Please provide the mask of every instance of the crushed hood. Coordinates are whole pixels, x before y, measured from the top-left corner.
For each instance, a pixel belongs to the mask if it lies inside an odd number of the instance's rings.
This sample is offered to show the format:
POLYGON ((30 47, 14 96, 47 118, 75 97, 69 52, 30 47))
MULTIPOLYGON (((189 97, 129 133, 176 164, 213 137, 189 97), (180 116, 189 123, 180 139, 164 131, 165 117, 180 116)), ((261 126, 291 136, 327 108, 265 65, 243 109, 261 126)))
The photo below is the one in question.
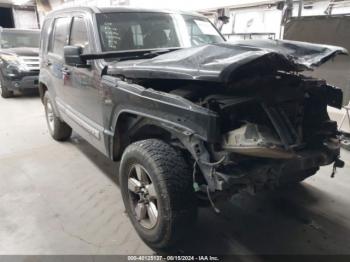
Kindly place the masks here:
POLYGON ((341 47, 325 45, 312 44, 303 42, 275 40, 245 40, 230 43, 210 44, 197 47, 187 48, 182 49, 158 56, 152 59, 131 60, 118 62, 113 62, 108 65, 108 74, 118 75, 122 75, 128 78, 145 79, 168 79, 187 80, 208 81, 219 82, 225 84, 235 80, 257 74, 270 74, 278 71, 293 72, 298 72, 306 70, 312 70, 312 68, 320 65, 328 60, 338 54, 347 54, 347 50, 341 47))

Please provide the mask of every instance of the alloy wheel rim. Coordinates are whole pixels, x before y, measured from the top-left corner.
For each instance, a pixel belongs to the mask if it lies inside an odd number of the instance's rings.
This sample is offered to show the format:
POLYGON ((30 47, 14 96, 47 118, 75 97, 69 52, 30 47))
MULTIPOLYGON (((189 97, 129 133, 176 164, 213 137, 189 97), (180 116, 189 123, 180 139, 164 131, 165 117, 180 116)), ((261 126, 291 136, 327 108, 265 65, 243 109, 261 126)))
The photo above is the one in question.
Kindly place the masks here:
POLYGON ((53 132, 54 128, 54 114, 52 106, 50 102, 48 101, 47 100, 46 112, 46 116, 48 125, 51 132, 53 132))
POLYGON ((147 229, 151 229, 155 227, 158 221, 158 196, 153 183, 148 173, 144 167, 139 164, 134 164, 130 170, 128 178, 128 190, 133 210, 134 216, 141 226, 147 229))

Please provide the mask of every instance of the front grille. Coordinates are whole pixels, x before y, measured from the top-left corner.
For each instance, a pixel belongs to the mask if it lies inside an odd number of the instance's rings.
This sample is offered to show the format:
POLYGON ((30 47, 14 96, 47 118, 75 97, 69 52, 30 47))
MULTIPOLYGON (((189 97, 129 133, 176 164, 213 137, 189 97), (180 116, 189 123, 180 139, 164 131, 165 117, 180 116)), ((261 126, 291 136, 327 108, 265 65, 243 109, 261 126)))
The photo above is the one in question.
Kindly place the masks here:
POLYGON ((24 64, 30 71, 38 71, 40 68, 40 61, 38 56, 20 56, 19 58, 20 62, 24 64))

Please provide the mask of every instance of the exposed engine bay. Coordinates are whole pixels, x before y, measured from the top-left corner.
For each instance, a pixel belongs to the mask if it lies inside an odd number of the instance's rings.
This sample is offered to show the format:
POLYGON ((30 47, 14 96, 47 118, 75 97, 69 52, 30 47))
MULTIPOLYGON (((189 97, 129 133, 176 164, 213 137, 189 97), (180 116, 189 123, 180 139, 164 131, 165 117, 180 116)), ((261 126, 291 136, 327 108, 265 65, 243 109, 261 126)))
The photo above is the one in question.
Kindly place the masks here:
MULTIPOLYGON (((303 178, 314 174, 320 165, 327 165, 339 159, 339 142, 336 122, 329 119, 327 111, 327 105, 341 107, 342 99, 342 94, 341 90, 329 85, 324 81, 310 78, 295 74, 277 73, 276 75, 247 79, 235 83, 233 87, 220 90, 212 88, 210 85, 203 90, 203 85, 192 85, 173 89, 168 93, 177 95, 218 114, 220 119, 220 140, 208 146, 208 150, 215 161, 225 159, 216 166, 215 172, 219 173, 224 180, 231 181, 238 177, 246 179, 238 179, 235 183, 243 180, 242 185, 254 183, 254 190, 259 186, 265 187, 268 182, 275 184, 280 182, 282 176, 287 170, 297 177, 302 172, 303 178), (249 176, 257 178, 256 183, 245 181, 249 176), (224 173, 233 175, 225 177, 224 173)), ((146 81, 141 84, 150 88, 159 89, 146 81)))

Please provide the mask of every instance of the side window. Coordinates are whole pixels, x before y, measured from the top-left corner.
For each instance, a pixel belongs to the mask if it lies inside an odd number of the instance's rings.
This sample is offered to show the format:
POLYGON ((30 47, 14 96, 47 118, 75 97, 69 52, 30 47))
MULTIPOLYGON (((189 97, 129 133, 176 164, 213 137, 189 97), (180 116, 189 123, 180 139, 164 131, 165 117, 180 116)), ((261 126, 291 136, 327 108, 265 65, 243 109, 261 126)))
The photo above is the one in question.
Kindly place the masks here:
POLYGON ((84 18, 80 17, 74 17, 72 26, 71 28, 70 45, 79 46, 83 48, 83 53, 88 53, 90 50, 88 35, 88 33, 86 25, 84 18))
POLYGON ((40 51, 41 56, 44 52, 46 52, 47 47, 47 43, 50 35, 50 31, 51 19, 46 19, 44 22, 41 32, 40 51))
POLYGON ((69 27, 71 19, 72 18, 57 18, 54 23, 54 27, 51 42, 49 48, 49 52, 51 52, 60 56, 63 57, 63 51, 64 47, 67 43, 68 36, 69 32, 69 27))

